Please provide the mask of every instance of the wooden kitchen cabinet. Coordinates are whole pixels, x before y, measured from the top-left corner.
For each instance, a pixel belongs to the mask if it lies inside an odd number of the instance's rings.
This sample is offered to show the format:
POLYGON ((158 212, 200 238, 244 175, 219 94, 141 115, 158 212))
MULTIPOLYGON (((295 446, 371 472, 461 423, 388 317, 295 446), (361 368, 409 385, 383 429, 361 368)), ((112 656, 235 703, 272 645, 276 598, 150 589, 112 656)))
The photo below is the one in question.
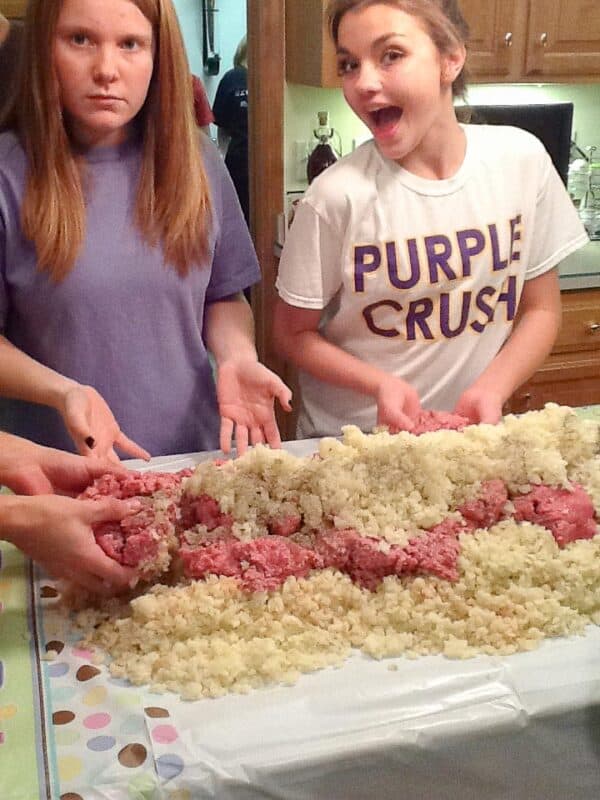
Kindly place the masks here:
MULTIPOLYGON (((471 29, 468 65, 472 82, 537 82, 548 79, 554 82, 600 81, 600 0, 461 0, 461 7, 471 29)), ((286 76, 288 81, 324 87, 337 87, 341 82, 337 75, 334 48, 329 36, 324 16, 327 0, 286 0, 286 76)))
POLYGON ((286 0, 285 6, 286 50, 286 79, 290 82, 328 88, 341 86, 341 80, 337 74, 337 65, 334 47, 326 25, 325 14, 327 0, 286 0))
POLYGON ((14 18, 24 18, 27 0, 0 0, 0 12, 9 19, 14 18))
POLYGON ((518 389, 505 406, 506 412, 521 413, 529 410, 541 408, 549 401, 572 406, 600 404, 600 289, 562 292, 563 314, 561 330, 551 354, 544 364, 528 382, 518 389))
POLYGON ((559 81, 600 81, 600 15, 597 0, 461 0, 461 8, 471 28, 471 40, 469 63, 473 82, 483 81, 502 82, 520 82, 546 80, 559 81))

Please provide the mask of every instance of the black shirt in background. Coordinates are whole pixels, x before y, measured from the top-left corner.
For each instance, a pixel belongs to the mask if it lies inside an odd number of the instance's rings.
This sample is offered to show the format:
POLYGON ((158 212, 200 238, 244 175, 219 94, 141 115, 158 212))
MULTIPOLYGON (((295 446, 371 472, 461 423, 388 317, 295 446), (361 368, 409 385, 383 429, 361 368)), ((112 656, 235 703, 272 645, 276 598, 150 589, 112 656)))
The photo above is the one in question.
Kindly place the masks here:
POLYGON ((249 222, 248 171, 248 104, 247 69, 243 67, 237 67, 225 73, 218 86, 213 107, 213 113, 216 125, 224 130, 230 139, 225 161, 236 189, 245 218, 249 222))

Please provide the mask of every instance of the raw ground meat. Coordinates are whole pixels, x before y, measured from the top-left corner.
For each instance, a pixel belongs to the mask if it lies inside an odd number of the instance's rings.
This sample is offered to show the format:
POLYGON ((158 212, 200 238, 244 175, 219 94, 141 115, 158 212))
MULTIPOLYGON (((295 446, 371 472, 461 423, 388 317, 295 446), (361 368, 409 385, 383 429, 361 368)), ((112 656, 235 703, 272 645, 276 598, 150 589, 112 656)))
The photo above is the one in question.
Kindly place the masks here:
MULTIPOLYGON (((125 565, 137 567, 143 577, 155 577, 167 570, 173 557, 177 556, 186 578, 201 579, 210 574, 235 577, 246 591, 267 591, 279 587, 289 576, 304 577, 313 569, 336 568, 358 584, 373 591, 385 576, 432 575, 451 582, 458 579, 458 557, 460 553, 460 535, 487 528, 508 517, 541 525, 550 531, 561 548, 578 538, 592 538, 597 532, 593 503, 581 486, 574 486, 571 490, 541 485, 522 495, 510 498, 504 481, 492 480, 482 483, 478 497, 459 506, 457 517, 448 519, 412 538, 406 546, 390 545, 376 538, 363 536, 353 529, 324 528, 310 531, 302 530, 303 521, 300 514, 289 514, 267 521, 269 534, 242 542, 233 535, 233 515, 223 513, 218 500, 206 494, 191 496, 182 491, 182 480, 192 472, 186 469, 178 473, 130 473, 127 477, 103 476, 82 496, 96 498, 109 495, 121 498, 141 497, 143 510, 117 523, 106 523, 95 528, 96 539, 106 554, 125 565)), ((432 424, 439 422, 442 415, 424 412, 432 424)), ((444 415, 445 428, 449 426, 452 416, 459 425, 457 415, 444 415)))
POLYGON ((560 548, 577 539, 591 539, 597 534, 597 526, 594 516, 594 508, 591 498, 581 486, 573 485, 571 490, 556 488, 542 485, 535 487, 532 491, 513 500, 515 508, 515 519, 521 521, 525 520, 542 526, 551 531, 560 548))
POLYGON ((105 475, 98 479, 82 493, 81 498, 99 499, 110 495, 119 499, 140 498, 142 509, 118 522, 107 522, 94 526, 94 534, 98 544, 106 554, 125 566, 136 568, 141 577, 148 579, 156 577, 168 569, 170 562, 170 552, 175 542, 175 526, 178 516, 178 502, 181 496, 183 479, 191 476, 192 470, 187 469, 175 473, 157 472, 142 473, 131 471, 125 476, 105 475))
POLYGON ((410 432, 416 435, 441 430, 461 430, 471 423, 465 416, 442 411, 436 411, 422 410, 414 421, 414 429, 410 432))

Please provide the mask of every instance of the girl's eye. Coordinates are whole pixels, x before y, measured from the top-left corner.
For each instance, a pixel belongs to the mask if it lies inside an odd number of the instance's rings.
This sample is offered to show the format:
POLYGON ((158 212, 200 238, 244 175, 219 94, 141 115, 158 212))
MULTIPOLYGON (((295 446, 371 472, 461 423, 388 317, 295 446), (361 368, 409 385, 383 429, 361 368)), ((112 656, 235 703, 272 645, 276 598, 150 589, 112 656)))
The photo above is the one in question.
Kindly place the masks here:
POLYGON ((87 35, 81 32, 78 32, 71 35, 71 41, 77 46, 82 46, 86 45, 89 41, 87 35))
POLYGON ((402 58, 403 54, 400 50, 386 50, 382 56, 382 63, 385 65, 390 65, 402 58))
POLYGON ((125 50, 133 51, 139 48, 139 44, 138 40, 133 39, 127 39, 122 42, 122 48, 125 50))
POLYGON ((348 74, 357 68, 358 65, 356 61, 352 59, 346 57, 338 58, 337 67, 337 74, 341 76, 348 74))

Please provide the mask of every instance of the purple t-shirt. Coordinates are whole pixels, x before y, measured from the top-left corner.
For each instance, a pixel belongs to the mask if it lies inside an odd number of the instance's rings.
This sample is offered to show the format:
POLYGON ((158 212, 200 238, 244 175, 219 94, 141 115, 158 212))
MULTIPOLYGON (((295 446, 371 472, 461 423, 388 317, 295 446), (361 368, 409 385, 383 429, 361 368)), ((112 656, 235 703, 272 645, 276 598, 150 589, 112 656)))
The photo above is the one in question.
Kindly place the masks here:
MULTIPOLYGON (((62 282, 55 284, 46 273, 37 270, 34 246, 23 236, 19 220, 26 170, 25 154, 13 133, 0 134, 0 330, 16 347, 65 376, 95 387, 108 403, 123 431, 155 456, 218 448, 219 418, 214 383, 203 335, 204 305, 240 291, 260 279, 258 263, 229 175, 215 147, 203 135, 202 148, 213 204, 213 219, 207 262, 182 279, 164 260, 162 249, 149 247, 140 236, 133 219, 141 157, 138 144, 130 142, 115 148, 92 150, 87 159, 87 235, 74 268, 62 282)), ((46 445, 72 450, 73 445, 60 417, 52 408, 1 399, 0 428, 46 445)))

